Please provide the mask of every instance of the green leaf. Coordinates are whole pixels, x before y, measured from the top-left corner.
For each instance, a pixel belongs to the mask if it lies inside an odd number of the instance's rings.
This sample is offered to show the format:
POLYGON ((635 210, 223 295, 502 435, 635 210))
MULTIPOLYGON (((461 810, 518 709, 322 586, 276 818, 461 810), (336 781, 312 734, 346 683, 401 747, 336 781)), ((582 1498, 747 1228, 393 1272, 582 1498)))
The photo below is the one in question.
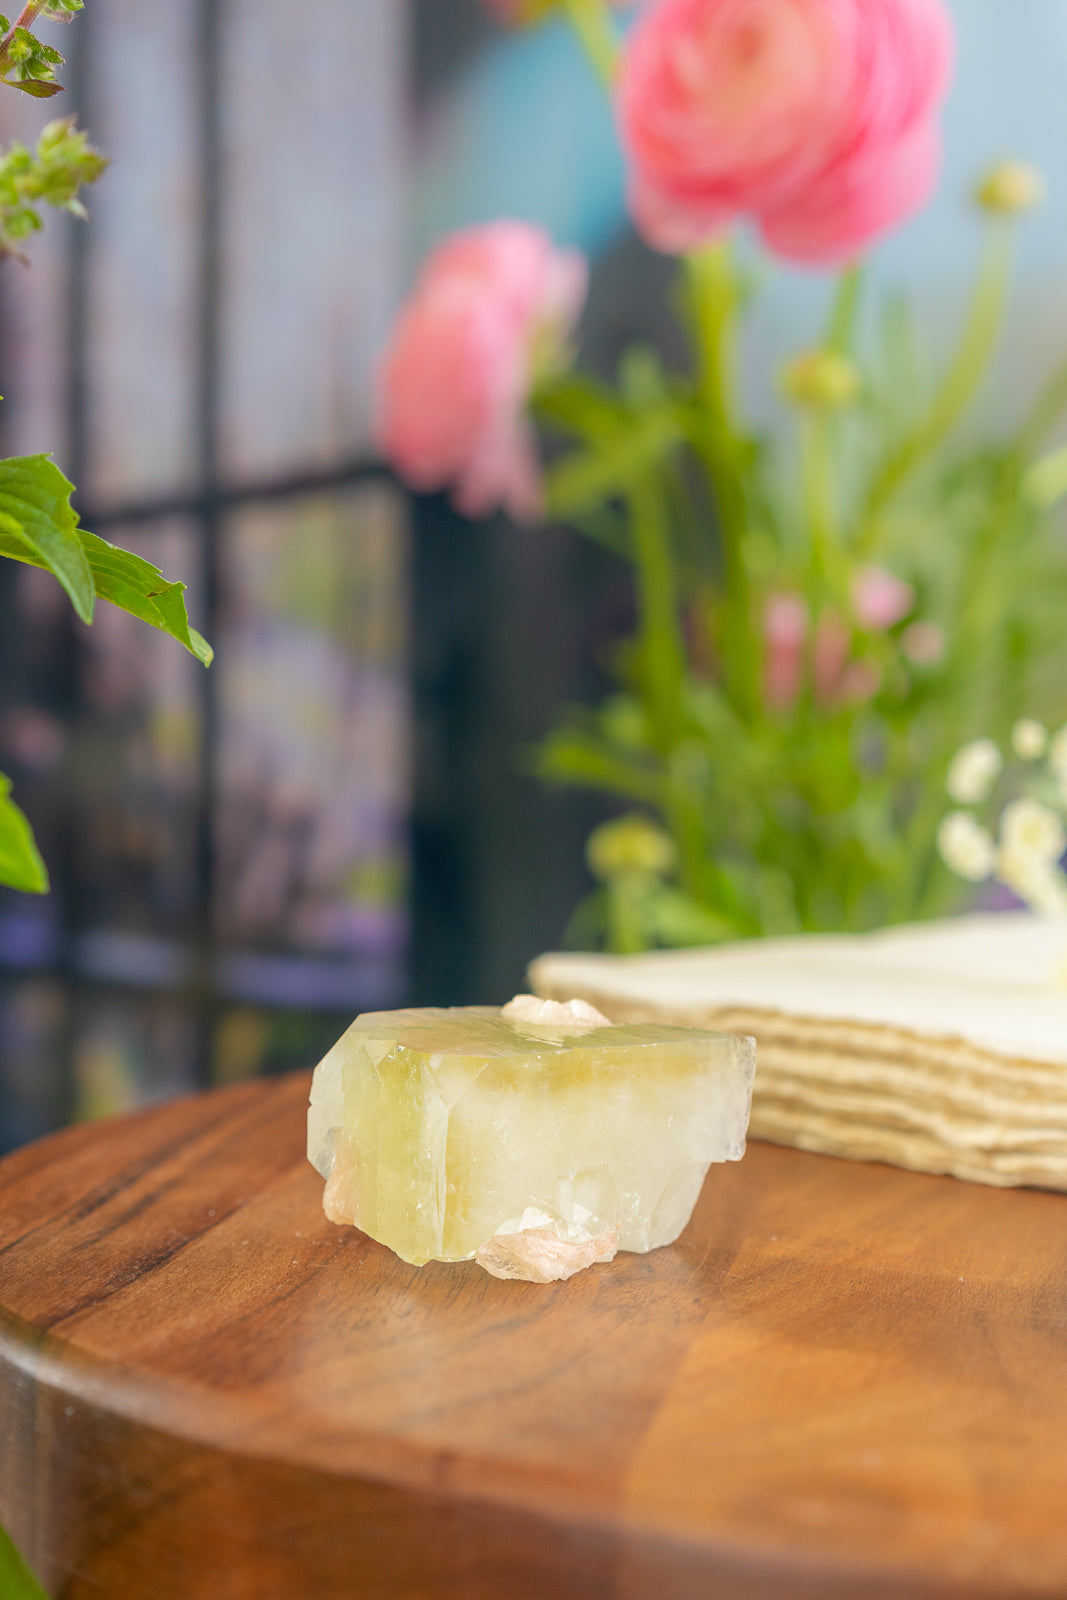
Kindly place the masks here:
POLYGON ((546 498, 550 516, 571 518, 598 507, 602 502, 623 492, 647 474, 649 468, 667 456, 683 438, 683 430, 679 416, 672 406, 634 419, 631 423, 597 437, 591 448, 566 455, 550 468, 546 476, 546 498))
POLYGON ((52 571, 65 589, 79 617, 87 623, 92 621, 94 602, 93 576, 79 533, 77 516, 69 502, 74 487, 47 455, 40 455, 0 460, 0 553, 19 554, 7 546, 10 540, 20 541, 38 559, 33 563, 52 571))
MULTIPOLYGON (((49 886, 47 870, 37 849, 29 823, 21 809, 10 799, 11 781, 0 773, 0 883, 26 892, 47 893, 49 886)), ((0 1576, 4 1570, 4 1555, 2 1541, 0 1541, 0 1576)), ((0 1584, 0 1592, 6 1599, 7 1591, 0 1584)))
POLYGON ((22 1558, 4 1529, 0 1525, 0 1593, 4 1600, 48 1600, 47 1595, 22 1558))
POLYGON ((82 186, 95 182, 107 167, 107 161, 89 143, 85 133, 77 129, 73 116, 50 121, 41 132, 34 153, 16 141, 0 157, 0 253, 19 255, 18 245, 31 232, 44 226, 38 208, 45 205, 83 217, 87 214, 78 196, 82 186))
POLYGON ((97 594, 178 640, 206 667, 213 659, 213 649, 190 624, 184 599, 185 585, 180 582, 168 582, 157 568, 133 553, 123 550, 84 530, 79 531, 91 568, 97 594))
POLYGON ((565 785, 594 788, 660 807, 666 799, 666 785, 662 772, 622 750, 614 750, 581 728, 561 728, 552 732, 534 752, 534 771, 544 780, 565 785))
POLYGON ((41 99, 53 97, 62 92, 64 86, 57 82, 48 80, 41 80, 30 77, 21 80, 3 79, 9 86, 17 88, 31 97, 41 99))
POLYGON ((577 374, 568 373, 538 387, 533 399, 534 409, 542 421, 559 430, 592 440, 615 432, 627 422, 627 409, 609 389, 593 380, 577 374))
POLYGON ((17 26, 7 35, 0 72, 0 81, 38 98, 49 97, 61 92, 63 86, 56 80, 55 68, 63 63, 63 56, 52 47, 43 43, 25 28, 17 26))
POLYGON ((0 461, 0 554, 50 570, 61 580, 83 621, 92 622, 94 597, 99 596, 175 638, 205 666, 211 663, 214 651, 190 624, 184 599, 185 584, 166 580, 160 570, 139 556, 115 546, 80 527, 69 501, 72 486, 47 455, 0 461))
POLYGON ((682 947, 712 944, 737 938, 739 931, 737 923, 704 907, 683 892, 668 885, 658 885, 649 891, 645 914, 647 932, 655 944, 670 947, 682 947))

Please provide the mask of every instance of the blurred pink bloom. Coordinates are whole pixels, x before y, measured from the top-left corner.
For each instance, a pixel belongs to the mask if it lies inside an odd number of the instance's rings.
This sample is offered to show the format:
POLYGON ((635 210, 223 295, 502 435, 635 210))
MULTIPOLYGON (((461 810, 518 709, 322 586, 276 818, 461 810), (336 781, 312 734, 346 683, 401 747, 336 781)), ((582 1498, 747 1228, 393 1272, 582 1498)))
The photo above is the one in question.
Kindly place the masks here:
POLYGON ((578 252, 556 249, 543 229, 520 221, 501 221, 457 233, 436 248, 424 265, 413 294, 397 319, 379 376, 376 425, 378 445, 397 471, 417 489, 432 490, 452 485, 454 503, 468 516, 484 515, 501 505, 520 521, 536 517, 541 505, 541 483, 533 433, 524 411, 538 363, 557 359, 585 301, 588 265, 578 252))
POLYGON ((945 653, 945 638, 943 632, 937 625, 927 621, 917 621, 909 626, 901 637, 901 648, 905 656, 914 664, 924 666, 932 666, 939 663, 945 653))
POLYGON ((934 186, 939 162, 939 133, 935 118, 950 76, 953 50, 952 24, 941 0, 662 0, 643 14, 625 43, 619 102, 621 129, 631 168, 631 208, 638 226, 655 247, 680 252, 709 241, 742 213, 754 217, 769 247, 784 258, 819 264, 846 261, 923 204, 934 186))
POLYGON ((824 705, 832 704, 841 697, 845 675, 849 662, 851 640, 849 627, 835 611, 823 611, 816 628, 813 652, 813 668, 815 700, 824 705))
POLYGON ((804 654, 809 628, 808 611, 803 599, 795 593, 784 592, 768 597, 764 611, 765 662, 764 692, 767 706, 775 710, 788 710, 800 695, 804 671, 804 654))
POLYGON ((873 698, 881 686, 883 677, 881 669, 876 663, 866 660, 852 661, 846 668, 841 681, 840 698, 848 703, 857 704, 865 702, 873 698))
POLYGON ((863 628, 872 632, 881 632, 889 629, 909 614, 915 603, 915 591, 911 586, 884 568, 873 566, 863 569, 857 576, 852 587, 852 603, 856 619, 863 628))

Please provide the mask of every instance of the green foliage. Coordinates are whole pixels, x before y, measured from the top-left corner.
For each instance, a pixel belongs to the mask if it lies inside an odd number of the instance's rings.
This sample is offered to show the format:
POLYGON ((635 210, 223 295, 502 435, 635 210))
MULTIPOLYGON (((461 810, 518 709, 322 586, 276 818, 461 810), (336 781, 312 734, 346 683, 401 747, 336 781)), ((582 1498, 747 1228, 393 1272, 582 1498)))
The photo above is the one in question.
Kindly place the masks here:
POLYGON ((48 1600, 47 1595, 22 1558, 4 1529, 0 1525, 0 1595, 5 1600, 48 1600))
POLYGON ((197 630, 190 626, 184 596, 186 586, 183 582, 165 580, 159 570, 144 559, 110 544, 98 536, 79 530, 91 567, 96 594, 176 639, 205 667, 213 660, 213 649, 197 630))
POLYGON ((190 625, 183 597, 185 584, 165 580, 159 570, 140 557, 116 547, 81 528, 70 501, 73 486, 47 455, 0 460, 0 554, 50 570, 64 586, 80 619, 92 622, 95 598, 102 597, 172 636, 206 666, 212 659, 211 647, 190 625))
POLYGON ((63 87, 56 78, 56 68, 64 64, 64 59, 60 52, 38 40, 28 28, 17 24, 13 26, 6 17, 0 15, 0 33, 3 37, 0 47, 0 82, 20 90, 36 98, 49 98, 61 92, 63 87))
MULTIPOLYGON (((859 272, 844 273, 824 332, 813 330, 807 346, 848 374, 827 407, 788 384, 779 423, 759 440, 737 414, 733 345, 746 303, 728 245, 687 262, 694 371, 665 377, 644 350, 623 359, 617 389, 566 374, 536 396, 541 421, 574 441, 549 470, 549 506, 632 562, 638 608, 637 631, 615 652, 617 691, 596 710, 569 712, 539 750, 537 768, 548 781, 590 787, 646 809, 673 843, 671 871, 595 870, 601 884, 571 922, 569 941, 624 950, 809 930, 857 930, 944 913, 958 906, 961 889, 939 861, 936 846, 948 762, 961 744, 978 733, 1005 740, 1016 717, 1038 713, 1055 725, 1067 716, 1067 542, 1052 513, 1067 491, 1067 451, 1046 449, 1045 439, 1067 407, 1067 365, 1057 372, 1013 436, 994 446, 958 442, 958 433, 988 369, 1006 301, 1010 243, 1001 218, 993 225, 955 347, 940 373, 925 370, 913 317, 899 302, 861 324, 859 272), (776 646, 765 628, 768 609, 784 596, 801 622, 784 688, 772 685, 776 646), (906 586, 903 610, 882 622, 865 616, 856 595, 873 568, 906 586)), ((791 370, 810 377, 811 356, 791 370)))
MULTIPOLYGON (((184 599, 185 584, 167 581, 159 570, 139 556, 116 547, 82 528, 70 502, 72 486, 48 455, 0 460, 0 554, 51 571, 66 591, 80 619, 92 622, 97 597, 104 599, 175 638, 205 666, 213 660, 211 646, 190 626, 184 599)), ((47 872, 36 848, 27 820, 9 796, 10 782, 0 774, 0 882, 27 892, 47 892, 47 872)))
POLYGON ((83 217, 87 214, 78 196, 82 186, 94 182, 106 168, 107 162, 89 143, 86 134, 76 128, 73 117, 53 120, 42 131, 34 153, 16 141, 0 158, 0 254, 20 254, 20 245, 43 225, 39 207, 45 205, 83 217))
MULTIPOLYGON (((210 646, 189 624, 182 583, 167 581, 153 565, 82 529, 70 502, 73 487, 48 455, 0 460, 0 554, 50 571, 62 585, 82 622, 92 623, 96 598, 103 598, 174 637, 205 666, 213 659, 210 646)), ((108 164, 69 117, 47 123, 33 152, 16 142, 0 158, 0 255, 19 255, 20 243, 43 226, 39 208, 45 205, 85 217, 78 191, 98 178, 108 164)), ((38 17, 66 23, 83 8, 83 0, 29 0, 14 26, 0 16, 0 81, 41 99, 61 92, 55 69, 64 61, 59 52, 37 40, 29 29, 38 17)), ((0 882, 27 892, 47 892, 48 878, 26 817, 10 797, 10 781, 0 773, 0 882)), ((40 1591, 0 1528, 0 1591, 7 1600, 39 1600, 40 1591)))
POLYGON ((92 622, 95 595, 92 571, 79 533, 78 518, 69 502, 73 487, 47 455, 5 459, 0 464, 0 552, 51 570, 66 591, 80 619, 87 623, 92 622))
POLYGON ((0 883, 28 892, 46 893, 49 887, 47 871, 35 844, 30 826, 22 811, 10 798, 11 781, 0 773, 0 883))

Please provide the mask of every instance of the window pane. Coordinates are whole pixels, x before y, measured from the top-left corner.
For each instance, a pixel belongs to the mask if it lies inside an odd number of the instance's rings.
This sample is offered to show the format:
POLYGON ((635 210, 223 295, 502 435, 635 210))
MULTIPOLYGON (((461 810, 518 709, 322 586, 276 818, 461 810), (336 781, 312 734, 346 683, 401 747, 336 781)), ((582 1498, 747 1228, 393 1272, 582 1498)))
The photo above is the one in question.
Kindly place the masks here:
POLYGON ((350 1012, 316 1012, 284 1011, 246 1006, 235 1006, 224 1009, 218 1020, 215 1031, 213 1081, 219 1085, 231 1083, 262 1073, 273 1074, 306 1069, 316 1064, 328 1051, 353 1020, 350 1012))
MULTIPOLYGON (((45 209, 46 229, 28 240, 25 251, 28 268, 11 259, 0 261, 0 309, 3 337, 3 403, 0 407, 0 435, 4 454, 55 453, 61 466, 70 452, 67 434, 68 328, 69 279, 66 245, 69 229, 85 225, 70 217, 59 217, 45 209)), ((65 92, 44 104, 19 93, 0 93, 0 141, 5 147, 14 139, 33 148, 43 126, 53 116, 70 115, 74 111, 65 92)))
POLYGON ((152 998, 83 990, 74 997, 74 1037, 73 1058, 76 1118, 83 1120, 110 1115, 192 1091, 196 1085, 195 1063, 197 1042, 195 1017, 188 1008, 169 998, 152 998))
POLYGON ((346 493, 310 497, 291 505, 258 507, 233 516, 222 540, 225 597, 219 660, 221 801, 217 821, 218 884, 215 910, 218 937, 227 948, 221 982, 230 993, 296 1005, 353 1006, 385 1003, 399 991, 406 930, 404 906, 405 830, 408 799, 408 697, 404 662, 407 550, 403 502, 391 487, 375 483, 346 493))
POLYGON ((196 344, 195 307, 197 251, 196 5, 145 5, 142 0, 92 0, 89 105, 93 140, 109 157, 112 165, 89 196, 88 404, 89 476, 83 488, 96 504, 137 499, 183 487, 193 471, 194 432, 193 391, 196 344))
POLYGON ((226 11, 226 207, 222 324, 223 466, 227 474, 244 478, 328 464, 366 445, 371 369, 395 292, 400 205, 406 8, 397 0, 322 0, 306 18, 287 0, 231 0, 226 11))
MULTIPOLYGON (((75 959, 78 969, 99 977, 125 975, 130 982, 175 982, 185 976, 185 957, 174 941, 188 940, 195 931, 197 906, 198 696, 203 668, 174 640, 115 607, 101 603, 92 629, 78 628, 81 706, 71 728, 64 787, 76 826, 71 853, 71 918, 76 940, 75 959)), ((171 579, 191 580, 196 570, 196 535, 185 523, 161 522, 121 529, 120 542, 157 566, 171 579)), ((194 621, 199 613, 194 590, 186 595, 194 621)))
POLYGON ((60 1124, 66 1112, 60 1065, 65 1006, 63 989, 56 981, 42 980, 0 983, 0 1154, 20 1144, 45 1134, 60 1124))

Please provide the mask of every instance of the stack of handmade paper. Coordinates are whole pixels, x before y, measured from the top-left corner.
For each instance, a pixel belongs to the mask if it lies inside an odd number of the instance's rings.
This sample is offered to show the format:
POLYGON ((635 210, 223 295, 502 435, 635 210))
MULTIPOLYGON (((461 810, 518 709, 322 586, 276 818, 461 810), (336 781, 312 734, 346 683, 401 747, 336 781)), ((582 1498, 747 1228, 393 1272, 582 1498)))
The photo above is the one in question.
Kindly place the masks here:
POLYGON ((860 936, 808 936, 630 957, 558 954, 541 957, 530 970, 533 987, 544 997, 587 999, 615 1021, 656 1020, 755 1035, 758 1061, 750 1131, 752 1136, 839 1156, 879 1161, 994 1184, 1067 1189, 1067 922, 1017 914, 970 917, 860 936))

